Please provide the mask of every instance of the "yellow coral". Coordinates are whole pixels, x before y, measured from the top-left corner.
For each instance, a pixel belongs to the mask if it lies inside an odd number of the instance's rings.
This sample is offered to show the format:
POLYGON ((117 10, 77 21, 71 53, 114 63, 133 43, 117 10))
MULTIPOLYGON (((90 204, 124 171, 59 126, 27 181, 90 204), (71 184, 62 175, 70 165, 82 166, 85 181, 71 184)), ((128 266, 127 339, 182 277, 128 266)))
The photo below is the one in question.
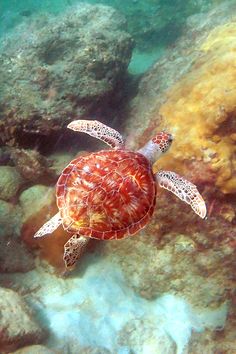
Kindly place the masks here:
POLYGON ((173 156, 162 159, 161 163, 163 168, 170 168, 177 165, 180 170, 183 169, 183 161, 194 159, 201 160, 210 164, 217 176, 216 185, 225 193, 236 193, 236 160, 235 156, 236 148, 236 122, 235 118, 236 114, 236 23, 231 23, 223 26, 219 26, 211 32, 199 49, 201 54, 189 73, 170 89, 167 95, 167 100, 161 107, 159 113, 165 118, 163 121, 166 128, 173 132, 176 138, 170 153, 173 156))

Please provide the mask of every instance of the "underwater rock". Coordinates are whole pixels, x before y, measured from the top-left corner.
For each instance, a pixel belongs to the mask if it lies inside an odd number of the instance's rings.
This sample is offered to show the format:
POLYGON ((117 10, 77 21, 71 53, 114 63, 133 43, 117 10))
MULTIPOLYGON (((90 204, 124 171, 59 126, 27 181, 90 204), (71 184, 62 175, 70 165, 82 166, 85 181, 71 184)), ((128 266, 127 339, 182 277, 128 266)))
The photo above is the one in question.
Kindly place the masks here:
MULTIPOLYGON (((180 0, 176 0, 175 2, 158 0, 155 1, 151 0, 127 0, 124 2, 120 1, 114 2, 114 6, 124 13, 128 21, 128 29, 134 38, 138 48, 142 51, 144 49, 154 50, 157 47, 162 47, 174 43, 176 39, 180 36, 186 20, 191 14, 205 11, 212 5, 210 1, 198 0, 194 1, 188 0, 184 1, 180 0)), ((104 3, 110 3, 110 0, 105 0, 104 3)))
POLYGON ((31 252, 27 250, 25 246, 17 239, 15 239, 11 236, 6 236, 0 240, 0 272, 5 273, 27 272, 33 269, 35 265, 33 256, 31 252))
MULTIPOLYGON (((92 346, 90 347, 83 347, 79 348, 78 344, 76 347, 78 352, 80 353, 87 354, 112 354, 110 350, 107 349, 102 347, 98 347, 96 348, 92 346)), ((131 353, 129 352, 127 352, 127 354, 131 353)), ((126 354, 126 352, 124 353, 126 354)))
POLYGON ((235 342, 236 338, 235 331, 236 328, 235 323, 231 324, 229 320, 223 328, 219 327, 215 333, 211 331, 206 331, 202 333, 193 333, 189 345, 188 350, 182 354, 198 354, 207 353, 211 354, 214 353, 235 354, 235 342))
POLYGON ((27 21, 18 26, 9 37, 5 37, 1 43, 0 56, 1 65, 0 74, 2 81, 0 92, 1 121, 0 134, 2 142, 16 144, 17 137, 22 140, 24 134, 48 135, 53 131, 58 130, 74 117, 78 117, 105 107, 122 92, 120 86, 125 77, 127 68, 132 52, 133 42, 129 34, 125 32, 126 22, 122 15, 110 7, 101 5, 80 4, 57 16, 38 15, 34 20, 31 16, 29 24, 27 21))
POLYGON ((56 208, 55 187, 49 187, 42 185, 35 185, 23 191, 19 198, 19 202, 22 208, 23 217, 22 215, 23 224, 21 230, 21 238, 26 244, 28 248, 34 250, 38 248, 42 257, 58 268, 64 270, 63 251, 63 246, 70 236, 61 226, 49 237, 40 239, 36 239, 33 237, 37 230, 59 210, 56 208))
POLYGON ((9 166, 0 166, 0 199, 7 201, 8 201, 15 197, 21 186, 23 181, 20 175, 16 169, 16 168, 9 166))
POLYGON ((18 294, 14 290, 0 288, 0 326, 1 330, 0 337, 0 347, 2 351, 10 352, 26 345, 40 343, 46 336, 45 331, 41 329, 39 325, 34 318, 35 317, 33 312, 18 294))
POLYGON ((234 166, 236 162, 235 156, 236 126, 235 121, 236 111, 235 107, 236 93, 236 84, 234 78, 236 74, 236 70, 234 65, 236 45, 236 38, 235 21, 218 27, 210 32, 199 48, 202 54, 200 58, 192 67, 189 73, 182 79, 169 91, 167 100, 159 111, 168 127, 172 127, 176 134, 176 139, 174 157, 178 162, 191 160, 196 160, 208 164, 210 169, 215 173, 216 180, 215 185, 224 193, 236 193, 236 178, 234 166), (188 148, 184 150, 182 146, 187 146, 188 148))
MULTIPOLYGON (((63 353, 127 353, 131 354, 156 353, 174 353, 183 354, 183 350, 188 346, 192 331, 203 332, 206 328, 212 331, 225 325, 228 308, 226 304, 213 309, 207 309, 200 306, 196 308, 183 298, 168 293, 150 300, 145 299, 132 290, 120 270, 119 265, 113 257, 103 258, 97 255, 89 255, 87 259, 86 265, 77 272, 76 276, 58 277, 51 267, 41 265, 31 272, 25 274, 9 275, 6 279, 12 281, 14 288, 20 287, 22 292, 37 309, 40 318, 47 319, 44 324, 49 330, 51 335, 48 341, 49 346, 63 353)), ((0 280, 3 281, 1 274, 0 280)))
POLYGON ((42 345, 31 345, 33 346, 28 346, 20 349, 16 351, 13 353, 11 354, 57 354, 56 352, 42 345))
POLYGON ((25 181, 30 182, 34 182, 40 179, 42 181, 43 179, 52 177, 53 173, 50 169, 50 165, 49 161, 36 150, 26 149, 15 149, 17 148, 11 150, 11 159, 14 163, 17 170, 25 181))
POLYGON ((190 172, 195 178, 195 182, 204 177, 204 184, 214 184, 217 189, 227 194, 236 192, 236 177, 234 172, 235 158, 235 101, 236 97, 235 82, 234 77, 236 73, 234 62, 236 45, 235 17, 231 16, 235 9, 235 2, 226 2, 207 14, 196 15, 190 18, 183 35, 172 49, 159 61, 153 67, 144 77, 141 81, 138 96, 132 101, 128 128, 130 135, 130 145, 146 142, 155 130, 165 128, 174 134, 175 140, 169 154, 161 160, 162 168, 170 169, 174 168, 187 177, 190 172), (137 134, 140 138, 136 139, 137 134))
POLYGON ((0 272, 26 272, 34 268, 34 259, 32 253, 30 253, 20 241, 19 238, 20 232, 22 225, 22 210, 20 206, 16 205, 0 200, 0 272))
POLYGON ((40 212, 40 210, 46 206, 51 205, 55 200, 55 190, 53 187, 49 187, 42 185, 35 185, 27 189, 22 192, 19 198, 19 202, 23 212, 23 222, 24 222, 30 218, 30 216, 31 216, 40 212))
POLYGON ((5 147, 5 146, 0 148, 0 165, 4 165, 2 166, 9 165, 13 165, 13 162, 11 160, 11 156, 10 152, 9 147, 5 147))
POLYGON ((198 255, 198 248, 196 243, 193 238, 182 235, 168 234, 164 236, 159 245, 155 237, 155 233, 148 228, 146 232, 129 239, 121 240, 118 242, 105 242, 102 249, 102 254, 111 257, 118 262, 124 273, 127 283, 142 297, 150 300, 165 293, 171 293, 185 298, 193 305, 197 307, 214 308, 227 300, 229 295, 228 290, 231 274, 227 274, 231 269, 229 265, 222 271, 221 265, 233 259, 233 255, 231 251, 231 257, 224 255, 219 256, 219 251, 205 252, 201 257, 210 258, 208 263, 212 263, 207 267, 200 267, 197 257, 198 255), (213 262, 214 256, 219 258, 213 262))
POLYGON ((75 154, 74 153, 64 152, 57 152, 49 155, 49 160, 50 160, 52 164, 52 168, 55 172, 56 176, 60 176, 60 175, 62 171, 69 163, 71 161, 75 158, 75 154))
MULTIPOLYGON (((126 129, 129 147, 136 149, 150 139, 157 130, 165 129, 174 135, 174 141, 170 150, 153 168, 172 170, 186 177, 197 185, 207 204, 208 220, 199 220, 182 204, 175 197, 160 191, 157 196, 157 207, 150 224, 139 236, 116 243, 106 243, 102 252, 115 254, 130 285, 143 297, 150 298, 166 291, 184 296, 193 305, 213 308, 225 301, 229 301, 231 310, 235 305, 235 278, 236 224, 235 209, 236 180, 235 169, 236 95, 235 67, 236 31, 235 2, 228 1, 205 15, 201 14, 189 18, 183 35, 176 43, 141 79, 137 96, 132 101, 129 107, 126 129)), ((235 312, 228 317, 228 326, 235 324, 235 312)), ((229 349, 236 343, 232 336, 228 344, 229 349)), ((198 353, 195 344, 191 353, 198 353)))
POLYGON ((2 200, 0 200, 0 239, 1 239, 7 235, 12 235, 17 236, 20 234, 20 230, 22 223, 22 211, 20 207, 2 200))
POLYGON ((176 344, 172 338, 166 333, 161 329, 156 328, 150 319, 144 322, 139 319, 135 319, 135 320, 128 322, 120 332, 118 339, 118 343, 125 348, 133 348, 132 352, 127 350, 127 354, 140 353, 140 348, 143 348, 143 353, 164 354, 162 353, 169 354, 177 353, 177 348, 176 344), (155 336, 153 336, 152 328, 155 333, 155 336))

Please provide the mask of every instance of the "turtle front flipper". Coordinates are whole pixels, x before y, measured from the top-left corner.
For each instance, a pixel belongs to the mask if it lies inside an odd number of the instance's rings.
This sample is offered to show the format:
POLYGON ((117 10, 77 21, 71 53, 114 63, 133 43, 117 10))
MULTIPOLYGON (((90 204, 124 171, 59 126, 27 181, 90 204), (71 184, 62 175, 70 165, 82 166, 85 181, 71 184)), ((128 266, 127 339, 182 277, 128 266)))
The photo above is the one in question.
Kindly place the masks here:
POLYGON ((83 253, 89 240, 88 238, 78 235, 80 234, 75 234, 65 243, 64 248, 64 257, 63 257, 65 264, 66 268, 72 267, 81 256, 83 253))
POLYGON ((179 198, 191 206, 195 213, 202 218, 206 218, 207 211, 206 209, 206 205, 202 197, 198 191, 196 186, 184 178, 173 172, 169 171, 161 171, 157 173, 156 172, 155 176, 159 186, 172 192, 179 198))
POLYGON ((67 128, 71 129, 72 130, 86 133, 91 136, 101 140, 105 143, 109 145, 111 147, 117 149, 122 149, 124 146, 124 142, 121 134, 114 129, 113 129, 98 121, 94 120, 75 120, 68 124, 67 128))
POLYGON ((60 212, 59 212, 55 215, 39 229, 34 236, 35 238, 44 236, 48 234, 50 234, 54 231, 61 225, 62 221, 61 217, 60 216, 60 212))

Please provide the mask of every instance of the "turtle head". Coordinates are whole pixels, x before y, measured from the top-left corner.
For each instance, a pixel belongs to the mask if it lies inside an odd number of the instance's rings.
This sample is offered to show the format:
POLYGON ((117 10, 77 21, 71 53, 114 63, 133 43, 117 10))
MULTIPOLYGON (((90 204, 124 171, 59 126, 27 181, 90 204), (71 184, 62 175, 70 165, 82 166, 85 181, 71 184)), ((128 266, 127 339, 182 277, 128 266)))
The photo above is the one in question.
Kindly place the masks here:
POLYGON ((173 136, 171 134, 164 131, 161 131, 156 134, 145 146, 137 151, 147 157, 150 162, 153 163, 169 149, 171 145, 173 140, 173 136))
POLYGON ((159 132, 153 137, 151 141, 156 145, 156 148, 160 150, 161 153, 165 153, 170 147, 172 143, 173 139, 173 137, 171 134, 164 131, 160 131, 162 132, 159 132))

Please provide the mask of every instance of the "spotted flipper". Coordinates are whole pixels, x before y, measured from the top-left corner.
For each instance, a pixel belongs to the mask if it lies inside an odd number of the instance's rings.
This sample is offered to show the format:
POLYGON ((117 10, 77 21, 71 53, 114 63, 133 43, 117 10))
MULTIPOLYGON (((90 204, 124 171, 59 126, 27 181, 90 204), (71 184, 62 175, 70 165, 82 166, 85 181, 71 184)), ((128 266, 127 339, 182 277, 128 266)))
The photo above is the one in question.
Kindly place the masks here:
POLYGON ((61 217, 59 212, 55 215, 39 229, 34 236, 35 238, 44 236, 48 234, 50 234, 54 231, 61 225, 62 221, 61 217))
POLYGON ((109 145, 111 147, 116 149, 120 149, 124 147, 124 142, 122 137, 120 133, 113 129, 98 121, 94 120, 74 120, 66 127, 72 130, 86 133, 91 136, 101 140, 105 143, 109 145))
POLYGON ((172 192, 179 198, 191 206, 195 213, 204 219, 206 216, 207 212, 205 203, 202 197, 198 191, 196 186, 182 177, 175 173, 170 171, 161 171, 157 173, 156 172, 155 176, 159 186, 172 192))
POLYGON ((66 243, 64 246, 64 257, 63 257, 66 267, 66 268, 71 267, 73 266, 80 257, 84 251, 89 240, 89 239, 84 237, 77 234, 74 234, 66 243))

